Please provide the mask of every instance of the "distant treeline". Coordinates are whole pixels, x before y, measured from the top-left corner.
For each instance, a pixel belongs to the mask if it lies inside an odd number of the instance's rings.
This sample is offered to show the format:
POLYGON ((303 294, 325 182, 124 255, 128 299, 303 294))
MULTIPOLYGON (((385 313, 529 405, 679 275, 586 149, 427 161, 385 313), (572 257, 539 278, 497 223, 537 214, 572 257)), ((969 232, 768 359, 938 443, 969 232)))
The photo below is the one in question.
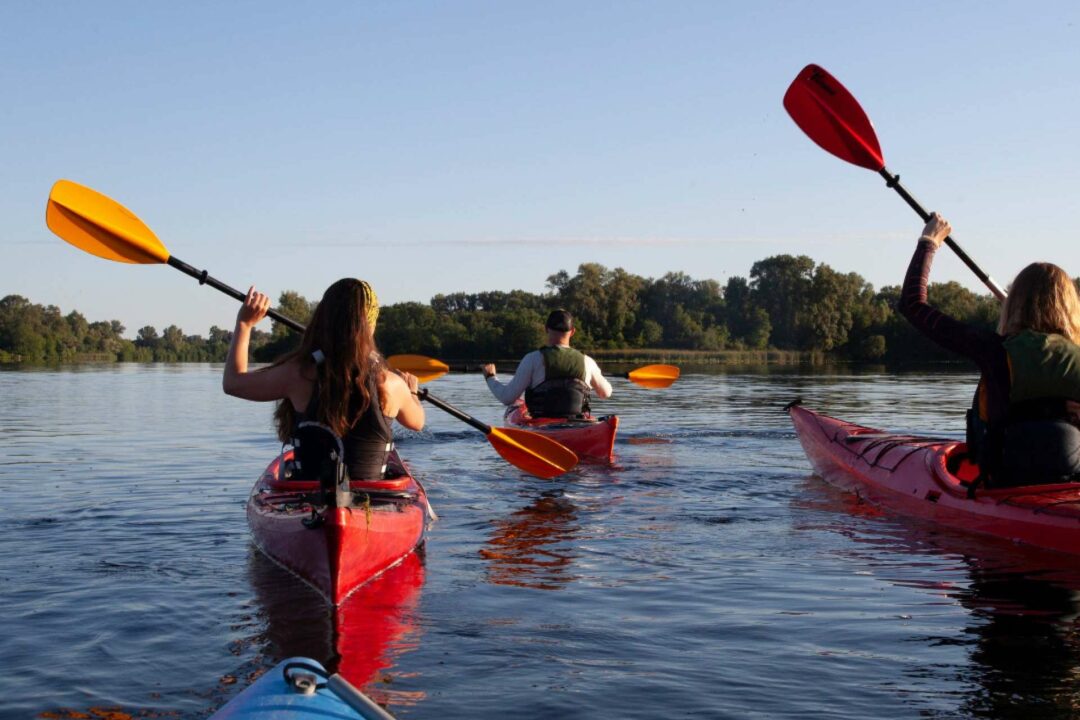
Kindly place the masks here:
MULTIPOLYGON (((890 285, 877 291, 857 273, 841 273, 806 256, 778 255, 754 263, 748 278, 733 276, 723 285, 712 279, 696 280, 681 272, 650 279, 594 263, 581 264, 573 276, 563 270, 547 278, 547 293, 536 294, 523 291, 439 294, 428 303, 408 302, 382 307, 377 330, 377 343, 386 354, 417 353, 452 359, 513 359, 544 343, 543 322, 548 311, 559 306, 574 313, 578 327, 574 345, 584 349, 623 350, 657 348, 709 351, 771 349, 825 353, 837 358, 856 361, 897 362, 949 359, 950 355, 922 337, 894 310, 900 287, 890 285)), ((156 361, 224 361, 231 332, 212 326, 207 337, 186 334, 174 324, 159 332, 152 325, 139 329, 134 340, 122 338, 125 328, 117 321, 88 322, 78 311, 64 315, 58 307, 37 305, 20 296, 10 295, 0 300, 0 362, 50 363, 83 360, 156 361)), ((945 312, 964 321, 990 327, 997 321, 998 303, 989 295, 978 295, 952 282, 930 284, 930 301, 945 312)), ((292 348, 298 338, 285 327, 275 323, 271 332, 254 331, 251 347, 254 360, 269 361, 292 348)), ((283 292, 276 306, 282 313, 305 323, 315 304, 295 292, 283 292)))

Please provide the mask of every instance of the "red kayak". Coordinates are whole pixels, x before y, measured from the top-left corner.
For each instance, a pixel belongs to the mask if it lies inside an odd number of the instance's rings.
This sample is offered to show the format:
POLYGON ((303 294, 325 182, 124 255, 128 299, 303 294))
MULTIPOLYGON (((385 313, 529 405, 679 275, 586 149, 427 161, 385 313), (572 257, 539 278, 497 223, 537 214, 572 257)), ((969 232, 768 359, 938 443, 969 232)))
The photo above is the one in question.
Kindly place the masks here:
POLYGON ((853 492, 872 504, 954 528, 996 536, 1008 540, 1072 554, 1080 554, 1080 482, 994 489, 978 488, 972 495, 968 485, 977 475, 977 468, 967 461, 965 443, 954 440, 892 434, 821 415, 796 405, 788 409, 796 431, 815 473, 833 485, 853 492))
POLYGON ((619 422, 618 416, 613 415, 596 418, 588 415, 580 419, 546 418, 534 418, 530 416, 523 402, 519 401, 506 409, 505 418, 509 424, 517 426, 546 435, 577 454, 580 460, 609 463, 613 461, 613 446, 619 422))
POLYGON ((393 479, 350 482, 352 501, 348 507, 333 507, 320 502, 319 482, 282 479, 281 469, 292 457, 291 450, 274 460, 256 482, 248 501, 247 514, 255 545, 271 559, 306 582, 333 605, 338 606, 355 590, 410 554, 423 541, 426 524, 427 499, 422 487, 409 473, 407 467, 394 451, 388 465, 388 476, 393 479))

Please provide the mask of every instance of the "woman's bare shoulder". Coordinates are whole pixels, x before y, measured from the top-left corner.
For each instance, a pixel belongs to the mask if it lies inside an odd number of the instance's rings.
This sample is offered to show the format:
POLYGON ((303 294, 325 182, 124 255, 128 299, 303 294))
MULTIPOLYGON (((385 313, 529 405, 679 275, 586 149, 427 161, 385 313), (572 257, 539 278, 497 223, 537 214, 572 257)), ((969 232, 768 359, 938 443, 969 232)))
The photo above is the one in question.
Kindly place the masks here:
POLYGON ((403 390, 407 391, 408 387, 403 379, 391 370, 384 368, 381 371, 381 377, 377 380, 384 392, 399 392, 403 390))

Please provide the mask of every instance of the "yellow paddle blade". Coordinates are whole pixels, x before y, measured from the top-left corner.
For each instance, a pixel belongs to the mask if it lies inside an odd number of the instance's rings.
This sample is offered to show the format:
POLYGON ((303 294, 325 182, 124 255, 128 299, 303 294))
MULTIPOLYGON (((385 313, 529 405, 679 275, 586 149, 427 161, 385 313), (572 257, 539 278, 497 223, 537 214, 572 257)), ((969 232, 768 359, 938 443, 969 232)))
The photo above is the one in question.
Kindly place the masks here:
POLYGON ((527 473, 546 479, 552 478, 571 470, 578 462, 578 457, 574 452, 548 437, 534 432, 513 428, 493 428, 487 437, 494 449, 506 460, 527 473))
POLYGON ((642 367, 628 373, 626 377, 634 383, 646 388, 653 389, 668 388, 680 377, 680 371, 678 367, 672 365, 656 364, 642 367))
POLYGON ((143 264, 166 263, 171 255, 149 228, 131 212, 117 202, 89 188, 67 180, 60 180, 54 184, 47 203, 46 220, 49 229, 64 240, 88 253, 113 261, 143 264))
POLYGON ((420 383, 424 383, 439 378, 449 372, 449 367, 441 361, 421 355, 407 354, 397 354, 386 358, 387 363, 392 369, 407 372, 417 377, 420 383))

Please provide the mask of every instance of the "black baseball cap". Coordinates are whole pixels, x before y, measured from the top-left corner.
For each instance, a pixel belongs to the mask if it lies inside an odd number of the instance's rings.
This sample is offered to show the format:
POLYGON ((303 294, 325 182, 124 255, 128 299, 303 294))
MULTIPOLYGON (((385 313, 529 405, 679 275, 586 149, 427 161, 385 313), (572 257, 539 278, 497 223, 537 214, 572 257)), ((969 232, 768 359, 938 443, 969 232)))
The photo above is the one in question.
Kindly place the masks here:
POLYGON ((550 313, 545 324, 545 328, 561 332, 568 332, 574 329, 573 321, 573 317, 570 312, 562 309, 557 309, 550 313))

